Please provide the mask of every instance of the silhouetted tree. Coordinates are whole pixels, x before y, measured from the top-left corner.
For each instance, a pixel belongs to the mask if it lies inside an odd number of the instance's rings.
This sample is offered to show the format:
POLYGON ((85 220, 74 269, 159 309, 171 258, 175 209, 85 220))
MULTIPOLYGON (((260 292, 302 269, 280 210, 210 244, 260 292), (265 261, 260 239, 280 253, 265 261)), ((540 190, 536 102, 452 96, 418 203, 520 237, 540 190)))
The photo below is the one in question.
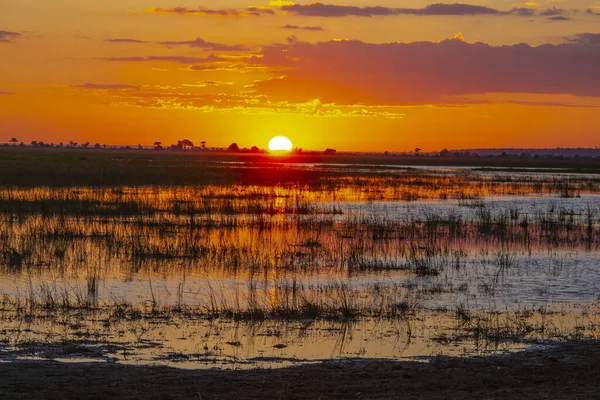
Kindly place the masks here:
POLYGON ((156 150, 161 150, 163 149, 162 144, 163 143, 159 141, 155 141, 157 142, 154 142, 154 146, 156 150))
POLYGON ((237 152, 240 150, 238 144, 234 142, 235 143, 233 143, 228 147, 228 151, 237 152))
POLYGON ((17 138, 14 137, 10 139, 10 142, 13 143, 13 146, 17 146, 16 145, 18 141, 17 138))
POLYGON ((422 149, 417 147, 418 148, 415 148, 414 152, 416 153, 414 154, 418 156, 420 153, 422 149))
POLYGON ((201 143, 201 147, 202 149, 206 149, 206 141, 202 141, 201 143))
POLYGON ((323 152, 326 154, 333 154, 337 153, 337 150, 336 149, 328 148, 323 152))
POLYGON ((100 149, 101 147, 102 146, 98 143, 97 142, 94 146, 95 149, 100 149))
POLYGON ((260 151, 260 150, 257 146, 253 146, 250 151, 253 153, 259 153, 260 151))
POLYGON ((441 157, 445 157, 449 156, 450 152, 448 149, 445 148, 440 151, 440 155, 441 157))
POLYGON ((181 141, 181 145, 183 150, 188 150, 193 148, 194 146, 193 142, 187 139, 185 139, 181 141))

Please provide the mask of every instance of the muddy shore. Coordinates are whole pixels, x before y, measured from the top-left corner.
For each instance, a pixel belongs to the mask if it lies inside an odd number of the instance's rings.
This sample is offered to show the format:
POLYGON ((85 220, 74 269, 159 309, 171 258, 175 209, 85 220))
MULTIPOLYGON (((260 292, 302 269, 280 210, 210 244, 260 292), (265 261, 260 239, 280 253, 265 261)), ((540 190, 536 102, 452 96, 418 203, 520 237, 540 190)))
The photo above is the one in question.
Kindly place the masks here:
POLYGON ((551 349, 527 351, 507 356, 468 359, 439 357, 430 362, 340 361, 270 370, 223 371, 207 370, 184 370, 162 367, 125 366, 105 363, 99 364, 66 364, 54 362, 17 362, 0 364, 0 398, 5 399, 199 399, 207 400, 220 399, 387 399, 426 398, 430 399, 477 398, 581 399, 600 398, 600 341, 566 343, 551 349))

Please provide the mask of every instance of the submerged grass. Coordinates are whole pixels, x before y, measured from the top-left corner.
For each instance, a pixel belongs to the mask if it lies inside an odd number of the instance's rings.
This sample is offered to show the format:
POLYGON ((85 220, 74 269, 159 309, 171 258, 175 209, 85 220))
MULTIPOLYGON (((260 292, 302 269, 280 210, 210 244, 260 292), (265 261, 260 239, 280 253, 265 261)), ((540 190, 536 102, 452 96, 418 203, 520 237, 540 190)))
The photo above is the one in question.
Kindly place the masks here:
MULTIPOLYGON (((169 156, 115 155, 110 163, 99 154, 82 155, 67 161, 73 171, 58 169, 33 178, 27 174, 40 166, 27 165, 22 183, 0 173, 0 277, 12 281, 0 301, 0 317, 26 323, 42 320, 75 327, 79 320, 100 321, 107 329, 124 321, 130 324, 160 320, 291 321, 418 321, 429 315, 436 302, 443 303, 453 327, 431 337, 440 342, 472 342, 483 345, 500 342, 588 337, 598 333, 595 319, 562 330, 551 313, 530 309, 494 311, 463 307, 448 311, 455 302, 478 297, 490 304, 502 294, 506 277, 528 274, 540 253, 552 261, 538 270, 559 276, 566 267, 553 252, 592 253, 600 249, 600 209, 592 200, 581 206, 566 200, 600 192, 600 178, 594 175, 520 174, 356 168, 265 165, 227 166, 205 159, 169 156), (534 210, 518 202, 501 208, 488 201, 490 197, 507 195, 558 199, 534 210), (383 201, 389 209, 376 213, 370 204, 383 201), (419 201, 440 207, 401 208, 419 201)), ((55 163, 54 155, 32 153, 48 163, 55 163)), ((0 164, 18 165, 18 158, 0 164)))

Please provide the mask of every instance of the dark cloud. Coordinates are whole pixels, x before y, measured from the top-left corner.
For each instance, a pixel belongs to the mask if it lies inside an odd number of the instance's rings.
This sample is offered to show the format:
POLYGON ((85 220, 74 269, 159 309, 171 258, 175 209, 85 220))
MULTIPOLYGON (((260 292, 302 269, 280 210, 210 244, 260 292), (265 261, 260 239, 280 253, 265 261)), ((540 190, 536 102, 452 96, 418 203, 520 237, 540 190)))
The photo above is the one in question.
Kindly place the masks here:
POLYGON ((468 43, 458 39, 449 39, 438 43, 430 42, 374 44, 357 41, 333 41, 314 44, 299 42, 269 46, 263 49, 263 57, 257 57, 252 62, 271 68, 286 67, 285 77, 257 83, 256 88, 259 93, 267 95, 276 100, 303 101, 318 98, 325 103, 380 105, 424 104, 449 102, 452 97, 495 92, 545 94, 568 94, 600 97, 600 35, 583 34, 569 39, 570 43, 534 47, 524 44, 493 46, 483 43, 468 43))
POLYGON ((566 12, 566 10, 557 8, 554 7, 554 8, 547 9, 540 12, 539 15, 542 16, 560 16, 565 14, 566 12))
POLYGON ((165 41, 159 42, 159 44, 171 47, 174 46, 189 46, 189 47, 205 49, 219 51, 242 51, 249 50, 245 47, 240 45, 229 45, 209 42, 204 40, 200 38, 196 38, 195 40, 187 41, 165 41))
POLYGON ((240 10, 236 9, 210 9, 202 7, 195 9, 185 7, 163 8, 155 7, 147 11, 152 13, 167 14, 190 15, 204 16, 225 17, 233 18, 246 17, 257 17, 263 15, 274 15, 275 13, 272 9, 259 7, 249 7, 240 10))
POLYGON ((0 43, 13 43, 14 39, 18 39, 18 38, 22 37, 22 35, 16 32, 4 31, 0 31, 0 43))
POLYGON ((551 16, 553 17, 548 17, 547 20, 552 21, 569 21, 570 19, 566 17, 562 16, 551 16))
POLYGON ((534 10, 530 8, 514 8, 508 13, 510 14, 519 16, 528 17, 535 16, 536 14, 535 10, 534 10))
POLYGON ((109 39, 105 39, 104 42, 113 43, 131 43, 138 44, 149 43, 146 41, 141 40, 126 38, 113 38, 109 39))
POLYGON ((86 84, 74 86, 78 88, 89 89, 93 89, 116 90, 124 90, 131 89, 138 90, 141 88, 138 86, 129 85, 121 84, 108 84, 110 85, 99 84, 86 83, 86 84))
MULTIPOLYGON (((600 34, 588 33, 584 33, 564 38, 569 42, 573 43, 584 44, 594 46, 600 46, 600 34)), ((600 49, 596 48, 595 51, 600 51, 600 49)))
POLYGON ((287 25, 280 26, 279 28, 283 29, 296 30, 315 31, 324 31, 325 29, 319 26, 302 26, 286 24, 287 25))
MULTIPOLYGON (((502 16, 511 15, 529 17, 540 15, 545 17, 561 15, 565 10, 553 8, 545 10, 538 14, 535 9, 523 7, 504 11, 485 6, 460 3, 438 3, 430 4, 422 8, 404 8, 380 6, 358 6, 331 4, 317 2, 309 4, 292 4, 279 7, 248 7, 244 9, 210 9, 202 7, 196 8, 179 7, 167 8, 154 7, 146 12, 165 14, 192 15, 227 17, 255 17, 263 15, 269 15, 282 14, 277 10, 299 16, 318 17, 347 17, 352 16, 365 17, 406 15, 425 16, 461 16, 494 15, 502 16)), ((594 14, 593 10, 589 8, 588 12, 594 14)), ((302 29, 300 28, 286 28, 288 29, 302 29)))
POLYGON ((536 101, 512 100, 508 101, 487 101, 486 104, 497 104, 501 103, 506 104, 529 105, 533 106, 554 107, 559 107, 582 108, 599 108, 599 106, 594 104, 576 104, 568 102, 536 101))
POLYGON ((591 8, 588 8, 586 11, 587 14, 595 15, 596 16, 600 16, 600 11, 597 11, 591 8))
POLYGON ((380 6, 371 6, 363 7, 338 5, 318 3, 310 4, 298 4, 283 6, 280 9, 297 15, 317 17, 336 17, 357 16, 364 17, 383 16, 406 15, 429 16, 461 16, 484 15, 503 15, 510 14, 527 16, 534 15, 534 10, 523 8, 504 12, 489 7, 457 3, 451 4, 438 3, 428 5, 423 8, 392 8, 380 6))

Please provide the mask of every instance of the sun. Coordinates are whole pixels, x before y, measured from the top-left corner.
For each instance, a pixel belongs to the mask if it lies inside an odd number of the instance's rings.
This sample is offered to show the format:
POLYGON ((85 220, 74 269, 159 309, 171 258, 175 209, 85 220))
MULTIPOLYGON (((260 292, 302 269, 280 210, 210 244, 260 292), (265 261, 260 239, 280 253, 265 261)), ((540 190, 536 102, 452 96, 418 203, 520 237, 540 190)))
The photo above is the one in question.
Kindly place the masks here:
POLYGON ((292 150, 293 146, 292 142, 287 138, 283 136, 277 136, 272 138, 269 142, 268 146, 269 150, 274 151, 288 151, 292 150))

